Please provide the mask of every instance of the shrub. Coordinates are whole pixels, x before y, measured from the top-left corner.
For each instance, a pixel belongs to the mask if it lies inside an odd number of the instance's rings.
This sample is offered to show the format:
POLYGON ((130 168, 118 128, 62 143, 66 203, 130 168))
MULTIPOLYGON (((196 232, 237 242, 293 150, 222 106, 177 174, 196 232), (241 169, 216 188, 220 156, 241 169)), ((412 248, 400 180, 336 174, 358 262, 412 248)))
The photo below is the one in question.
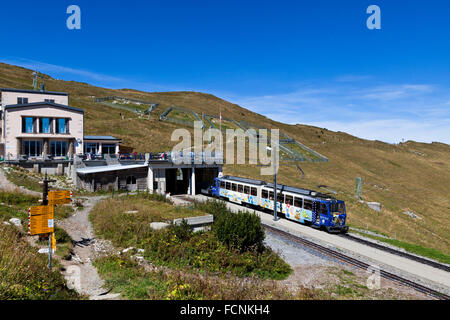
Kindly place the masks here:
POLYGON ((235 248, 241 251, 241 252, 255 249, 260 252, 264 248, 263 243, 265 236, 264 230, 261 224, 260 217, 253 213, 245 211, 244 212, 240 211, 236 214, 229 211, 225 211, 218 215, 217 216, 214 226, 215 233, 218 239, 229 247, 235 248))
POLYGON ((173 232, 179 240, 184 241, 189 240, 191 236, 192 233, 190 225, 189 225, 185 219, 182 219, 181 224, 175 224, 172 226, 173 230, 172 229, 173 232))
POLYGON ((209 200, 205 202, 196 202, 195 204, 195 208, 213 215, 215 220, 218 216, 224 213, 226 214, 229 211, 225 202, 221 201, 213 200, 209 200))

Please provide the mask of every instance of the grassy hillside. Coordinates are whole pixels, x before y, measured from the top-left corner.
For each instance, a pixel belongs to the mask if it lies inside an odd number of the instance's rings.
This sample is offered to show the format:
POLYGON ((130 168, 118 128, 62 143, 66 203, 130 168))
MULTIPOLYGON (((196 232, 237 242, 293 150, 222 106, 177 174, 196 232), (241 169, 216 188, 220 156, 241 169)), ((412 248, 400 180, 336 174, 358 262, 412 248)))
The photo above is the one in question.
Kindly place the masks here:
MULTIPOLYGON (((329 158, 329 163, 303 163, 302 167, 307 174, 302 181, 296 167, 281 167, 278 178, 280 183, 296 186, 315 188, 322 183, 339 192, 339 197, 347 201, 350 225, 379 232, 403 241, 440 250, 450 254, 450 146, 442 143, 425 144, 410 141, 396 145, 356 138, 348 134, 304 125, 288 125, 276 122, 209 94, 194 92, 182 92, 146 93, 130 89, 114 90, 101 88, 78 82, 57 80, 46 76, 46 90, 70 92, 70 106, 83 108, 85 112, 85 134, 94 135, 112 135, 122 139, 124 145, 134 147, 136 152, 167 151, 177 143, 169 141, 172 131, 180 126, 174 124, 158 121, 158 115, 171 105, 193 110, 198 113, 219 114, 219 106, 225 117, 237 120, 241 120, 270 128, 276 128, 329 158), (151 121, 140 119, 134 113, 116 109, 94 103, 92 98, 113 95, 151 101, 160 104, 151 121), (380 214, 369 209, 354 198, 355 177, 362 177, 364 200, 382 202, 383 210, 380 214), (410 210, 423 219, 414 219, 402 212, 410 210), (121 121, 120 112, 124 115, 125 119, 121 121)), ((0 63, 0 87, 31 89, 32 81, 31 70, 0 63)), ((225 165, 224 173, 269 180, 270 176, 259 176, 259 167, 240 165, 233 166, 225 165)))

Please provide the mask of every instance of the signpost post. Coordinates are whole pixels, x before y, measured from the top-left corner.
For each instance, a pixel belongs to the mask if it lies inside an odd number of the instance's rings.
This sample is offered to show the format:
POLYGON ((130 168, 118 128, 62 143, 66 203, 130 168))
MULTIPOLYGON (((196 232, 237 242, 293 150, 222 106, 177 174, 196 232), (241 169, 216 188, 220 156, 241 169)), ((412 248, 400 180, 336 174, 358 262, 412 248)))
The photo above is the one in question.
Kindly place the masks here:
POLYGON ((47 180, 47 172, 44 179, 41 183, 43 186, 42 206, 29 207, 29 235, 38 235, 42 236, 46 235, 48 238, 48 263, 50 273, 52 268, 51 262, 52 256, 52 251, 56 249, 56 240, 54 234, 54 205, 61 204, 67 204, 71 203, 72 194, 70 190, 49 191, 48 185, 50 182, 54 182, 57 180, 47 180))

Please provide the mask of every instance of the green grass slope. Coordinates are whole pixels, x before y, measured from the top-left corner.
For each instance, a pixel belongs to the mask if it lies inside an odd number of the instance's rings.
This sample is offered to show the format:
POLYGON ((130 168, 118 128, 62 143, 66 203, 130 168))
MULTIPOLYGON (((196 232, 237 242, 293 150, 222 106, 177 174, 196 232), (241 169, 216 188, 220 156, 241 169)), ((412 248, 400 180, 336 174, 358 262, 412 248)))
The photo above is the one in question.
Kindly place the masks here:
MULTIPOLYGON (((334 132, 326 129, 303 125, 289 125, 273 121, 263 116, 209 94, 194 92, 142 92, 130 89, 115 90, 102 88, 79 82, 58 80, 45 76, 47 90, 70 92, 70 106, 83 108, 85 112, 85 135, 112 135, 122 139, 124 145, 134 147, 137 152, 153 152, 170 150, 177 142, 170 141, 172 131, 180 126, 175 124, 159 121, 159 114, 172 105, 193 110, 198 113, 218 114, 220 107, 224 116, 236 120, 241 120, 268 128, 276 128, 327 157, 329 163, 303 163, 302 167, 307 174, 303 180, 295 167, 280 167, 278 182, 290 185, 314 188, 323 183, 340 192, 337 196, 347 201, 350 225, 383 233, 399 240, 439 250, 445 253, 450 253, 450 146, 442 143, 427 144, 410 141, 397 145, 361 139, 342 132, 334 132), (93 102, 93 98, 113 95, 155 102, 160 104, 151 121, 141 119, 134 113, 115 109, 93 102), (364 200, 381 202, 384 210, 380 213, 373 212, 354 198, 355 177, 362 177, 364 200), (414 219, 402 213, 407 210, 412 211, 423 219, 414 219), (121 121, 120 112, 126 118, 121 121)), ((6 87, 32 89, 32 70, 0 63, 0 87, 6 87)), ((266 180, 270 180, 271 176, 260 176, 258 167, 247 165, 224 166, 224 173, 266 180)))

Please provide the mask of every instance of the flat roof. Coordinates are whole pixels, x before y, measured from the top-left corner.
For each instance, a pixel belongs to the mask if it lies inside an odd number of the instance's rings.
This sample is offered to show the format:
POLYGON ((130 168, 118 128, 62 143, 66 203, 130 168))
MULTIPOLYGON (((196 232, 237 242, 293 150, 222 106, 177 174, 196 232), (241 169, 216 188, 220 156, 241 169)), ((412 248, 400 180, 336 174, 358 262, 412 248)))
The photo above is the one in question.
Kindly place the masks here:
POLYGON ((53 102, 46 102, 42 101, 44 102, 37 102, 33 103, 21 104, 8 105, 4 106, 4 109, 19 108, 34 107, 49 106, 53 106, 53 107, 66 109, 78 112, 84 113, 84 110, 82 109, 69 106, 55 103, 53 102))
POLYGON ((122 139, 118 139, 112 136, 84 136, 84 140, 120 140, 122 139))
POLYGON ((139 164, 127 165, 115 164, 117 165, 99 166, 94 166, 90 167, 80 168, 76 170, 77 173, 83 175, 94 173, 109 172, 111 171, 124 170, 139 168, 143 168, 148 167, 148 164, 139 164))
POLYGON ((39 94, 58 95, 68 96, 70 94, 66 92, 42 91, 38 90, 21 89, 9 88, 0 88, 0 91, 3 92, 13 92, 26 93, 39 94))

